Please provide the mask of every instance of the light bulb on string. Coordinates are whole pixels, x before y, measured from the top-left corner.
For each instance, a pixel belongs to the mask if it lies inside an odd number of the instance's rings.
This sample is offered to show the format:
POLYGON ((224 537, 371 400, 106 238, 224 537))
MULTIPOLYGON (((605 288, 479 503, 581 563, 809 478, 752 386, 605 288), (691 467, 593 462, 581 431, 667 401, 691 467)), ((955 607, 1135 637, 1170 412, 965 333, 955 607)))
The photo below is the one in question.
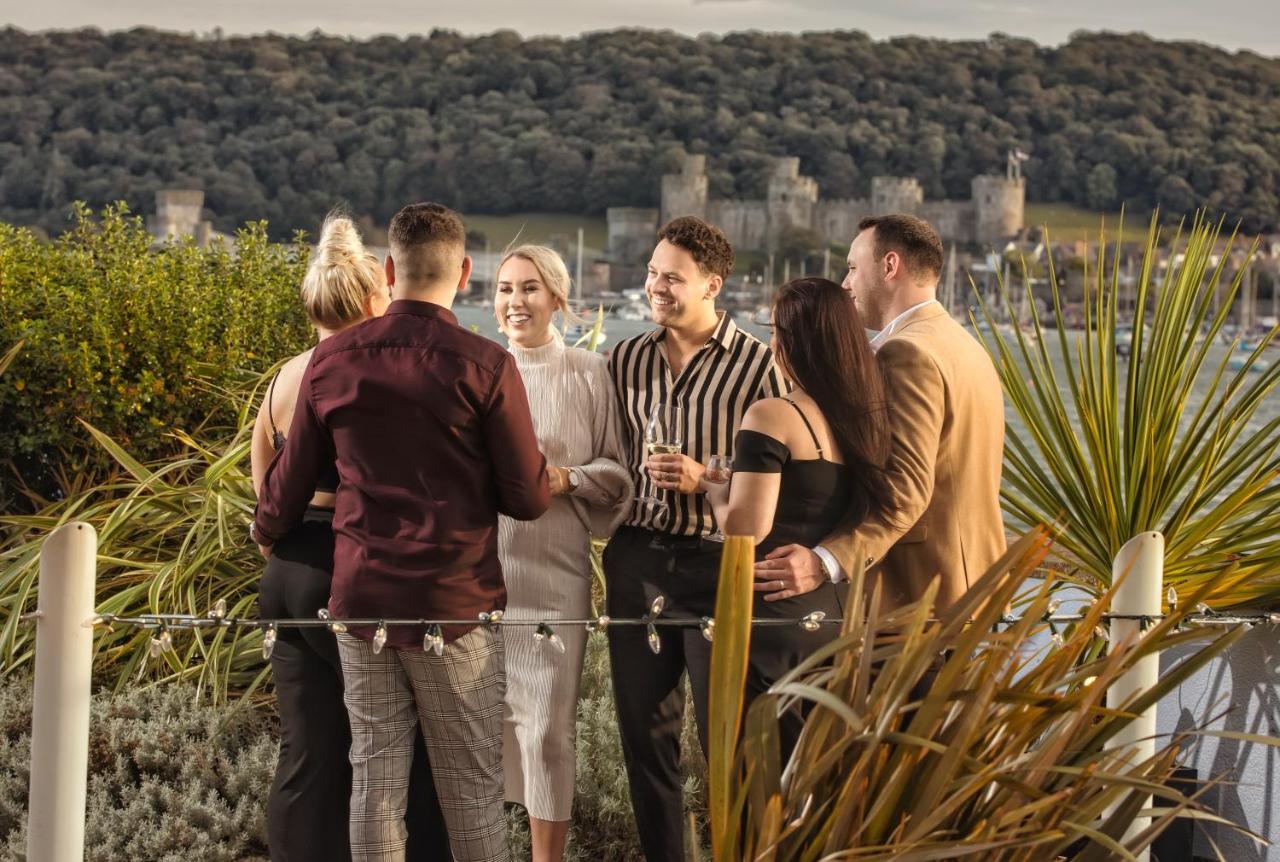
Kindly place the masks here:
POLYGON ((437 656, 442 656, 444 649, 444 640, 441 626, 437 624, 431 624, 428 628, 424 637, 423 646, 424 652, 428 651, 433 653, 437 656))
POLYGON ((219 598, 207 615, 210 619, 221 620, 225 618, 227 614, 227 602, 225 598, 219 598))
POLYGON ((262 643, 262 654, 264 659, 270 659, 277 641, 278 633, 277 624, 271 623, 264 632, 262 643))
POLYGON ((587 623, 586 628, 588 632, 600 632, 602 633, 606 631, 611 621, 610 617, 606 615, 601 615, 594 620, 587 623))
POLYGON ((647 640, 649 648, 655 655, 661 653, 661 641, 655 625, 651 622, 647 624, 647 640))
POLYGON ((824 611, 815 611, 808 614, 800 620, 799 624, 802 629, 807 632, 815 632, 820 629, 822 621, 825 620, 826 615, 824 611))
POLYGON ((348 631, 348 627, 344 623, 332 621, 331 620, 331 615, 327 608, 322 607, 317 612, 317 617, 322 620, 330 621, 327 625, 328 630, 333 633, 344 633, 348 631))
POLYGON ((707 642, 712 642, 714 638, 714 634, 715 622, 714 618, 704 616, 701 620, 700 627, 702 635, 707 642))
POLYGON ((665 607, 665 596, 659 593, 653 600, 650 607, 650 616, 653 618, 657 618, 663 611, 665 607))
POLYGON ((172 638, 171 634, 165 626, 161 625, 157 633, 152 639, 150 645, 150 653, 153 658, 159 658, 163 653, 173 649, 172 638))
POLYGON ((537 627, 534 634, 535 641, 548 645, 552 647, 562 654, 566 652, 566 646, 564 642, 547 622, 540 622, 537 627))
POLYGON ((372 650, 374 654, 380 654, 386 644, 388 637, 387 627, 385 622, 380 621, 371 642, 372 650))

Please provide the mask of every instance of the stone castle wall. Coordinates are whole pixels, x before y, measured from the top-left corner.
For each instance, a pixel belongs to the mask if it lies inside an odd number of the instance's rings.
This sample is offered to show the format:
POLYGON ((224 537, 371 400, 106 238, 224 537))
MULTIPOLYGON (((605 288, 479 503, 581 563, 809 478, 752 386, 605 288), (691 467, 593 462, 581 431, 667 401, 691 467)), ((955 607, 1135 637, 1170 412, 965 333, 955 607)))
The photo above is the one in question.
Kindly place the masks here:
POLYGON ((926 201, 918 180, 910 177, 873 177, 870 198, 823 200, 815 179, 799 174, 799 159, 790 156, 776 160, 764 200, 709 200, 705 156, 687 156, 680 172, 662 177, 661 222, 680 215, 696 215, 720 226, 734 245, 742 249, 772 250, 787 227, 805 228, 816 232, 824 241, 840 244, 850 242, 859 220, 872 214, 903 213, 915 214, 931 222, 945 241, 995 245, 1016 236, 1024 227, 1025 181, 1021 176, 984 175, 973 178, 970 201, 926 201))
POLYGON ((659 210, 650 208, 614 207, 607 210, 608 236, 609 251, 615 262, 623 264, 636 264, 646 261, 653 247, 659 219, 659 210))
POLYGON ((769 225, 768 208, 763 200, 713 200, 707 205, 707 220, 721 228, 734 247, 744 249, 757 249, 767 246, 769 225))
POLYGON ((916 214, 933 225, 943 239, 959 242, 979 242, 975 229, 976 216, 972 202, 946 200, 923 203, 916 214))

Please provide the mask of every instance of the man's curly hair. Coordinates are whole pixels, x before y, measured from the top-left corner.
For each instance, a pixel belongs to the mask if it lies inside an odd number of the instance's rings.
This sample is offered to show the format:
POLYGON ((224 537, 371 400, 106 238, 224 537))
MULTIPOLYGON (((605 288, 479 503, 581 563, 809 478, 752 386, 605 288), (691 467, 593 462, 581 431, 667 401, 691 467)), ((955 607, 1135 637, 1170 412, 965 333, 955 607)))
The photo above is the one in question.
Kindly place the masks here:
POLYGON ((732 273, 735 260, 733 249, 724 233, 718 228, 694 216, 682 216, 671 220, 658 231, 657 237, 659 241, 665 240, 689 252, 704 273, 718 275, 724 280, 732 273))

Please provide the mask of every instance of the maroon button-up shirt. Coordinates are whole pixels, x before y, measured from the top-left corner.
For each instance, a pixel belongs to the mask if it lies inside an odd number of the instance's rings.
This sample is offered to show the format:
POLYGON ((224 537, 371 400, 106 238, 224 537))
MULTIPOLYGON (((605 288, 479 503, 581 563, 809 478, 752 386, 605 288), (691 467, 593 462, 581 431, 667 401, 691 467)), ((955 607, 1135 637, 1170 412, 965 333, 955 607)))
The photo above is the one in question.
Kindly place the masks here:
MULTIPOLYGON (((336 461, 339 477, 333 526, 335 535, 334 571, 328 610, 337 618, 478 619, 480 612, 505 608, 506 593, 497 551, 497 514, 523 520, 537 519, 549 506, 550 492, 522 381, 512 356, 496 343, 459 327, 451 311, 427 302, 396 300, 382 316, 325 339, 316 348, 304 375, 286 445, 276 454, 265 475, 255 521, 261 542, 272 543, 300 522, 323 466, 336 461)), ((389 646, 421 648, 425 629, 397 626, 388 629, 389 646)), ((473 627, 446 627, 445 640, 452 641, 473 627)), ((351 631, 369 639, 371 630, 351 631)))

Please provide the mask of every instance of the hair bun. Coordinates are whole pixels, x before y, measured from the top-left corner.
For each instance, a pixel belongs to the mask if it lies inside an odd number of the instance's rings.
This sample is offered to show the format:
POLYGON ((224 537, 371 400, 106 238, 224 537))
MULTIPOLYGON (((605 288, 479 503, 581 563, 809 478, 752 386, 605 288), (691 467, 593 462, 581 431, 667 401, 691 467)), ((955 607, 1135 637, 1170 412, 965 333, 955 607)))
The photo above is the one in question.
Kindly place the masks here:
POLYGON ((349 217, 338 215, 330 215, 325 219, 315 253, 317 264, 321 266, 341 266, 349 263, 365 254, 365 248, 357 228, 349 217))
POLYGON ((312 254, 301 288, 301 297, 311 321, 334 331, 364 318, 367 298, 387 289, 379 260, 366 250, 358 230, 350 217, 336 213, 328 215, 321 229, 319 240, 312 254))

